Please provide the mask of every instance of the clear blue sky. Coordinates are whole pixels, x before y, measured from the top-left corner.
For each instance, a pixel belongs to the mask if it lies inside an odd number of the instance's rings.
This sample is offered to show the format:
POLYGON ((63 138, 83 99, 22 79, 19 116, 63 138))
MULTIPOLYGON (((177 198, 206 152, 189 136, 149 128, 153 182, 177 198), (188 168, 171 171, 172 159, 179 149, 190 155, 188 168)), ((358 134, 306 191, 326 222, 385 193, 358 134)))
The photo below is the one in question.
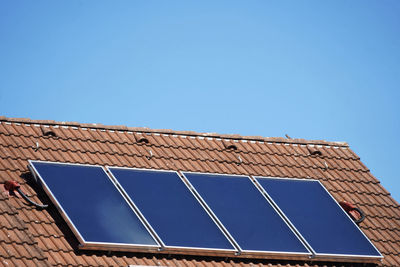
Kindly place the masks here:
POLYGON ((280 136, 287 134, 294 138, 321 139, 332 141, 347 141, 373 173, 399 202, 400 198, 399 152, 400 148, 400 1, 255 1, 88 1, 0 1, 0 114, 5 116, 135 126, 204 132, 235 133, 243 135, 280 136))

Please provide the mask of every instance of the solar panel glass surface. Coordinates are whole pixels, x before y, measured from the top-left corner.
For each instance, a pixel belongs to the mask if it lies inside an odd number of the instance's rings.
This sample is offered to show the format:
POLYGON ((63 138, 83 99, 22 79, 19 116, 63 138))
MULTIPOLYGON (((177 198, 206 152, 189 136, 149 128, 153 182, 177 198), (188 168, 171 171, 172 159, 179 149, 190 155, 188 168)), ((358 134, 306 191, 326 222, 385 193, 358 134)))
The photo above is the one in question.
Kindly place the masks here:
POLYGON ((284 179, 264 178, 258 177, 257 180, 273 200, 279 207, 300 233, 311 246, 317 254, 343 255, 354 256, 366 256, 379 257, 380 254, 347 215, 319 182, 314 180, 284 179))
POLYGON ((209 249, 235 250, 232 245, 187 187, 176 172, 168 171, 159 171, 119 168, 109 167, 110 171, 118 182, 123 188, 164 243, 166 247, 177 247, 209 249))
POLYGON ((54 199, 84 240, 84 242, 91 242, 142 245, 149 246, 158 246, 156 242, 141 222, 102 168, 98 166, 92 166, 52 163, 45 162, 31 162, 31 165, 37 173, 42 183, 49 191, 54 199))
POLYGON ((183 173, 218 218, 240 246, 243 251, 251 251, 285 253, 304 253, 309 254, 309 252, 284 221, 269 203, 248 177, 244 176, 216 175, 211 174, 189 173, 183 173))

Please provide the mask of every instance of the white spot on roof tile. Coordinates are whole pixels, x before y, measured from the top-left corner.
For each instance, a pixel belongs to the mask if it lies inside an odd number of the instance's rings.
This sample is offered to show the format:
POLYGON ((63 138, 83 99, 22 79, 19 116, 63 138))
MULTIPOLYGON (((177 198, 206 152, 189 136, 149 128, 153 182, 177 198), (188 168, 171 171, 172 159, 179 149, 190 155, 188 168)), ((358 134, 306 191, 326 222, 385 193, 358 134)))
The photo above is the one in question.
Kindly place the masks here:
POLYGON ((127 133, 132 135, 133 133, 134 132, 128 131, 127 133))
POLYGON ((169 137, 169 134, 163 134, 163 136, 168 137, 169 137))
POLYGON ((110 133, 114 133, 116 131, 112 130, 109 130, 110 133))
POLYGON ((86 128, 80 128, 85 131, 88 129, 86 128))
MULTIPOLYGON (((38 124, 34 124, 35 127, 40 127, 40 125, 38 124)), ((12 124, 10 123, 5 123, 8 124, 12 124)))
POLYGON ((125 132, 121 131, 118 131, 118 133, 123 134, 125 132))
POLYGON ((213 140, 213 138, 209 137, 205 138, 208 140, 213 140))
POLYGON ((59 125, 54 125, 53 128, 59 128, 59 125))
POLYGON ((192 136, 189 137, 192 139, 196 139, 196 137, 192 136))
POLYGON ((15 123, 15 125, 20 126, 22 124, 20 123, 15 123))
POLYGON ((66 129, 70 128, 67 126, 62 126, 62 128, 66 129))
POLYGON ((72 129, 77 130, 78 128, 79 127, 73 126, 72 129))
POLYGON ((202 136, 198 136, 198 139, 202 140, 206 138, 202 136))
POLYGON ((161 135, 159 133, 155 133, 152 135, 159 136, 161 135))
POLYGON ((175 134, 176 135, 173 135, 171 136, 175 138, 179 136, 175 134))
POLYGON ((246 143, 249 141, 247 140, 243 140, 245 139, 241 140, 241 142, 246 143))
POLYGON ((90 130, 92 131, 96 131, 98 129, 91 128, 90 130))
POLYGON ((257 141, 251 140, 250 143, 255 144, 256 142, 257 141))

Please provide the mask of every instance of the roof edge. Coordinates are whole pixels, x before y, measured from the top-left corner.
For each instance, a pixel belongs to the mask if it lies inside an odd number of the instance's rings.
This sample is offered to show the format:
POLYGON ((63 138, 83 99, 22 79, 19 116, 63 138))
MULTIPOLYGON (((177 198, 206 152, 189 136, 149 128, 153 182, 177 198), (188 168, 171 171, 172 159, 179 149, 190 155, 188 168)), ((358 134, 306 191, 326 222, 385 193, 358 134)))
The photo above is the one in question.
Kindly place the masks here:
POLYGON ((3 116, 0 116, 0 122, 20 123, 45 125, 54 126, 65 126, 87 128, 106 130, 123 131, 146 133, 171 134, 185 136, 218 138, 225 139, 235 140, 258 141, 275 143, 288 144, 320 145, 328 146, 349 147, 348 142, 336 141, 314 140, 309 140, 298 138, 288 139, 290 138, 276 137, 248 136, 244 136, 237 134, 202 133, 191 131, 178 131, 167 129, 153 129, 145 127, 129 127, 122 125, 118 125, 110 126, 97 123, 60 122, 51 120, 35 120, 27 118, 11 118, 3 116))

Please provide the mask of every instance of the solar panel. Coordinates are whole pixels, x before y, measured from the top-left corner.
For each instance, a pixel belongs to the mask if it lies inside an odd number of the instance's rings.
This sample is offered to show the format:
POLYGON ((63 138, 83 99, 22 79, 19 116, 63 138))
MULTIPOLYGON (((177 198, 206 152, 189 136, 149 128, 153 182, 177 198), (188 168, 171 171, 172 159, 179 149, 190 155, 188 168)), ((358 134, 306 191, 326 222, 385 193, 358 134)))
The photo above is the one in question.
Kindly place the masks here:
POLYGON ((292 254, 302 254, 309 255, 311 254, 272 206, 256 187, 248 177, 244 176, 221 175, 198 173, 189 173, 185 172, 184 175, 220 221, 239 245, 243 252, 285 253, 292 254))
POLYGON ((197 200, 179 176, 177 172, 171 171, 161 171, 121 168, 109 167, 108 169, 141 213, 157 234, 164 244, 165 248, 180 248, 195 249, 218 250, 229 250, 231 254, 235 249, 228 239, 206 211, 197 200))
POLYGON ((132 209, 104 171, 102 167, 96 166, 30 161, 30 166, 54 203, 59 209, 64 217, 71 227, 77 237, 83 245, 106 243, 110 246, 127 245, 138 247, 152 247, 156 250, 159 245, 141 222, 132 209))
POLYGON ((287 257, 299 258, 314 255, 321 260, 329 258, 353 258, 376 260, 383 257, 358 227, 337 203, 319 181, 314 180, 258 177, 252 179, 247 176, 184 172, 182 177, 176 171, 167 171, 112 167, 108 167, 109 174, 100 166, 34 161, 29 161, 30 168, 66 221, 84 248, 110 249, 115 248, 131 248, 148 251, 155 251, 160 248, 165 248, 172 252, 195 250, 218 252, 231 255, 235 252, 268 255, 283 254, 287 257))
POLYGON ((289 179, 281 179, 256 177, 256 179, 276 204, 310 245, 317 255, 347 256, 356 257, 382 257, 379 252, 360 230, 357 226, 341 208, 319 181, 311 180, 289 179))

